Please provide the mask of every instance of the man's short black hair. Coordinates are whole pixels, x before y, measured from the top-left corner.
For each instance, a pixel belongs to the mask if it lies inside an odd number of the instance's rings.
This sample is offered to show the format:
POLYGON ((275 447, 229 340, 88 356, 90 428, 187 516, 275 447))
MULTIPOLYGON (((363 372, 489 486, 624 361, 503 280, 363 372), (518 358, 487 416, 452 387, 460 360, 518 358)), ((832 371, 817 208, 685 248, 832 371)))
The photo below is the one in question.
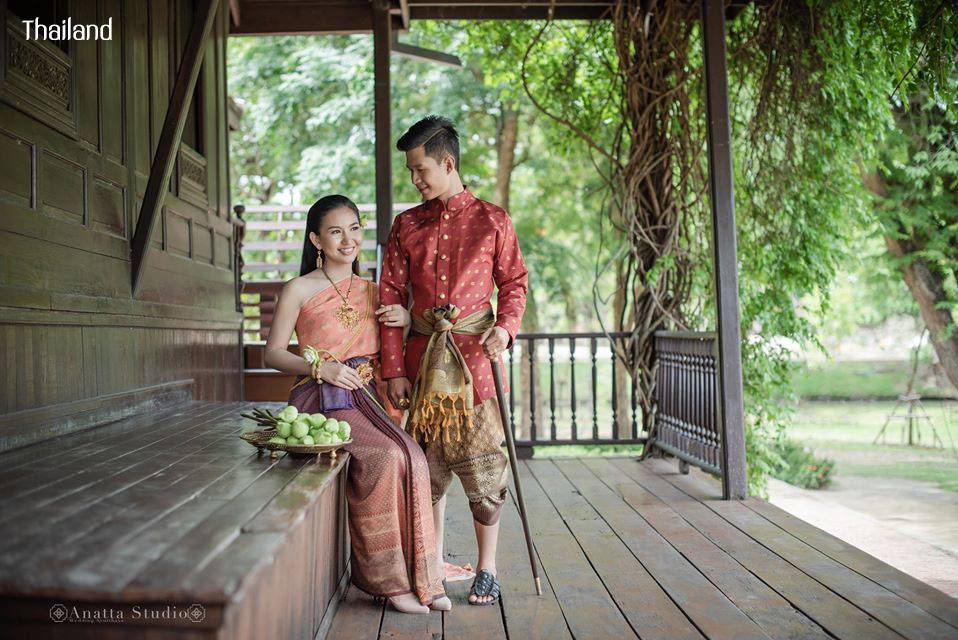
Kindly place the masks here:
POLYGON ((456 170, 459 170, 460 151, 458 134, 453 123, 450 119, 436 115, 430 115, 415 123, 397 140, 397 149, 401 151, 409 151, 423 145, 425 154, 434 159, 439 163, 449 154, 453 157, 456 170))

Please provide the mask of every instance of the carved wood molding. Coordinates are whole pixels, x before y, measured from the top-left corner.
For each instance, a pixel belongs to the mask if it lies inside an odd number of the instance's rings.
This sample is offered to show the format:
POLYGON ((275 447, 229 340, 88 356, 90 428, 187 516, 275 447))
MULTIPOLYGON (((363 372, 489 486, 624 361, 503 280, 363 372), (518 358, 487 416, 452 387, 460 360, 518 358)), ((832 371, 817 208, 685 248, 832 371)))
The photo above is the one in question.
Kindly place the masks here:
POLYGON ((208 190, 207 159, 185 144, 181 144, 178 157, 178 193, 179 197, 204 209, 208 208, 209 202, 208 190))
POLYGON ((0 96, 3 100, 32 117, 72 137, 77 138, 77 127, 75 105, 75 79, 73 58, 47 43, 27 40, 21 24, 16 19, 8 18, 5 23, 7 50, 2 62, 4 66, 4 81, 0 96))

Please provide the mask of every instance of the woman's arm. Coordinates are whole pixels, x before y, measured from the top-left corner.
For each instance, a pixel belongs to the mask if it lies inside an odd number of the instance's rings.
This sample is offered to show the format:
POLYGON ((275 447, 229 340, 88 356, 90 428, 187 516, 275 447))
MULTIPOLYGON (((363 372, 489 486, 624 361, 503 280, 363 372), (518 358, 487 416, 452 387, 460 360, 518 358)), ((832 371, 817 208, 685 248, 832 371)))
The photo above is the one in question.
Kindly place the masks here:
POLYGON ((311 368, 302 357, 295 355, 287 350, 299 312, 301 300, 294 280, 290 280, 284 286, 276 306, 273 319, 267 339, 265 350, 265 364, 270 367, 286 373, 302 375, 311 375, 311 368))

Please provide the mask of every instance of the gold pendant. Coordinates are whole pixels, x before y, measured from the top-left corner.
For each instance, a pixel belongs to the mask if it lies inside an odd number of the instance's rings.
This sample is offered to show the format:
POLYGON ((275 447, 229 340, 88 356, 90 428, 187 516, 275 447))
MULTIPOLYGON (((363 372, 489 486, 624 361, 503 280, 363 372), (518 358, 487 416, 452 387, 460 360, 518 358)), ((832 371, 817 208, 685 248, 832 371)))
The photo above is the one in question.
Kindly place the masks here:
POLYGON ((340 322, 345 328, 350 329, 354 328, 359 323, 359 317, 354 307, 344 302, 335 313, 335 315, 340 322))

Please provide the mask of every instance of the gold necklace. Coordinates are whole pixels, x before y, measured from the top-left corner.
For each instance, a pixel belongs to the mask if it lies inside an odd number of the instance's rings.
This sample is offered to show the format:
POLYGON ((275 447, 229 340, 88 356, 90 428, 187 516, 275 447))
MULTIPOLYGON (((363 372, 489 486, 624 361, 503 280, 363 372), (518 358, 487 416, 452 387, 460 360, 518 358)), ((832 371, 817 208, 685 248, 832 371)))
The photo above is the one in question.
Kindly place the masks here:
POLYGON ((343 326, 347 329, 353 329, 359 322, 359 315, 355 308, 349 301, 354 275, 351 273, 346 295, 341 292, 323 267, 322 270, 338 295, 342 298, 343 302, 334 314, 343 326))

